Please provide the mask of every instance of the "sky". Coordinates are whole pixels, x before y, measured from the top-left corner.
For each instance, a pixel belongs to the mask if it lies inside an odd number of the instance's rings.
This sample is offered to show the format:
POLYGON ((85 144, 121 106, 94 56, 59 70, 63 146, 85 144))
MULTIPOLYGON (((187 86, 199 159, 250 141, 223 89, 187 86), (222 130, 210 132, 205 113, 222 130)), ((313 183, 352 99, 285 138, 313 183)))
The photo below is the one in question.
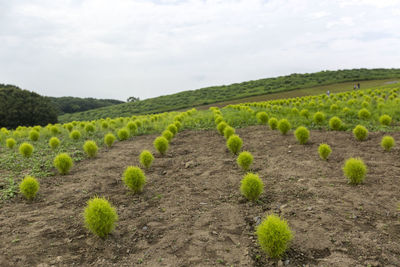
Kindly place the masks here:
POLYGON ((298 73, 357 68, 400 68, 400 0, 187 0, 0 0, 0 83, 11 84, 48 96, 68 96, 106 98, 125 100, 132 95, 142 99, 205 87, 298 73))

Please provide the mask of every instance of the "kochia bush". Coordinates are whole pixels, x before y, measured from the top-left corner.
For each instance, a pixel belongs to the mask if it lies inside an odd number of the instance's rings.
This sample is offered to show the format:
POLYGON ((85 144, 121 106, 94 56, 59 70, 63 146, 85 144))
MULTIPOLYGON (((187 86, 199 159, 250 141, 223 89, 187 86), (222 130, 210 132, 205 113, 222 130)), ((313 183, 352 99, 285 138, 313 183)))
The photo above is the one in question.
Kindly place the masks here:
POLYGON ((60 174, 64 175, 69 173, 70 169, 73 167, 73 163, 72 159, 69 155, 65 153, 58 154, 55 158, 53 163, 55 167, 56 167, 60 174))
POLYGON ((169 143, 172 139, 173 137, 174 136, 172 132, 168 130, 164 130, 162 133, 162 136, 168 140, 169 143))
POLYGON ((73 140, 79 140, 81 138, 81 134, 78 130, 74 130, 70 133, 69 137, 73 140))
POLYGON ((20 191, 24 196, 25 198, 29 199, 33 199, 36 195, 38 191, 40 186, 38 181, 33 177, 29 176, 25 176, 25 177, 21 182, 19 186, 20 191))
POLYGON ((278 124, 278 120, 277 119, 273 117, 274 118, 270 118, 268 121, 269 126, 271 130, 275 130, 276 129, 278 124))
POLYGON ((383 114, 385 115, 380 116, 379 121, 382 125, 390 126, 389 125, 391 124, 392 120, 392 119, 389 115, 383 114))
POLYGON ((37 141, 39 139, 40 135, 40 134, 39 132, 35 130, 31 130, 29 134, 29 137, 31 141, 37 141))
POLYGON ((242 152, 241 152, 237 158, 237 163, 242 169, 246 171, 249 170, 250 167, 253 162, 253 157, 251 153, 246 151, 242 152))
POLYGON ((363 109, 359 110, 358 115, 359 119, 361 119, 365 120, 370 118, 371 114, 366 108, 361 108, 363 109))
POLYGON ((131 189, 134 193, 138 193, 142 191, 144 186, 146 182, 146 178, 143 172, 139 167, 130 166, 129 165, 124 172, 123 176, 123 180, 127 187, 131 189))
POLYGON ((169 143, 167 139, 165 137, 161 136, 155 139, 154 143, 153 143, 155 148, 160 154, 164 155, 168 149, 169 145, 169 143))
POLYGON ((117 134, 118 138, 120 141, 127 140, 129 137, 129 132, 127 128, 123 128, 119 130, 118 130, 117 134))
POLYGON ((291 128, 291 125, 287 119, 281 119, 278 123, 278 128, 281 133, 281 134, 285 135, 291 128))
POLYGON ((143 150, 139 156, 140 162, 146 169, 150 168, 151 165, 154 159, 154 157, 151 152, 147 150, 143 150))
POLYGON ((24 142, 26 143, 22 143, 19 147, 19 151, 22 156, 27 158, 31 156, 33 152, 34 149, 32 145, 28 143, 24 142))
POLYGON ((83 146, 83 148, 85 152, 88 156, 90 158, 92 158, 96 156, 97 154, 98 148, 97 144, 93 141, 92 140, 87 140, 83 146))
POLYGON ((381 141, 381 146, 384 150, 389 151, 394 147, 395 143, 395 141, 393 137, 391 136, 384 136, 381 141))
POLYGON ((95 130, 95 128, 93 124, 91 123, 89 123, 85 125, 85 131, 88 133, 93 133, 95 130))
POLYGON ((233 135, 234 133, 235 135, 235 130, 234 128, 230 126, 226 126, 224 130, 224 135, 225 139, 229 139, 229 137, 233 135))
POLYGON ((7 148, 12 149, 13 149, 16 143, 15 139, 11 138, 7 138, 6 140, 6 144, 7 148))
POLYGON ((335 116, 333 117, 329 120, 329 125, 330 129, 337 131, 341 129, 342 125, 342 123, 341 119, 335 116))
POLYGON ((319 155, 321 159, 326 160, 327 160, 332 151, 330 146, 327 144, 320 144, 319 148, 318 149, 319 155))
POLYGON ((224 133, 225 126, 226 127, 229 125, 225 122, 224 121, 220 122, 217 126, 217 129, 220 134, 223 135, 224 133))
POLYGON ((173 135, 174 136, 176 135, 178 131, 177 127, 173 124, 169 124, 171 125, 168 125, 167 130, 169 130, 173 135))
POLYGON ((321 125, 325 120, 325 114, 322 112, 316 112, 313 117, 313 121, 318 125, 321 125))
POLYGON ((227 140, 227 144, 226 142, 228 148, 232 153, 236 155, 239 152, 241 148, 243 143, 241 138, 237 135, 233 135, 227 140))
POLYGON ((348 179, 350 184, 358 184, 363 182, 365 178, 365 176, 367 172, 367 168, 363 161, 359 158, 351 158, 346 161, 344 166, 343 168, 344 174, 348 179))
POLYGON ((104 143, 109 147, 111 147, 115 141, 116 139, 116 137, 111 133, 109 133, 105 135, 104 139, 104 143))
POLYGON ((368 136, 368 131, 365 127, 361 125, 357 125, 353 130, 353 134, 357 140, 362 141, 366 140, 368 136))
POLYGON ((268 114, 265 112, 258 112, 256 116, 259 123, 262 124, 267 124, 268 120, 268 114))
POLYGON ((300 144, 306 144, 308 142, 310 133, 308 129, 302 125, 295 130, 294 134, 297 140, 300 144))
POLYGON ((56 137, 52 137, 51 139, 50 137, 49 144, 50 148, 54 150, 59 147, 60 143, 60 140, 56 137))
POLYGON ((118 216, 115 208, 104 198, 94 197, 87 202, 87 205, 84 211, 84 216, 85 226, 93 233, 102 238, 106 237, 110 232, 114 229, 116 221, 118 220, 118 216))
POLYGON ((248 200, 253 201, 257 200, 262 193, 264 189, 264 185, 262 181, 257 174, 251 173, 247 173, 241 181, 240 191, 248 200))

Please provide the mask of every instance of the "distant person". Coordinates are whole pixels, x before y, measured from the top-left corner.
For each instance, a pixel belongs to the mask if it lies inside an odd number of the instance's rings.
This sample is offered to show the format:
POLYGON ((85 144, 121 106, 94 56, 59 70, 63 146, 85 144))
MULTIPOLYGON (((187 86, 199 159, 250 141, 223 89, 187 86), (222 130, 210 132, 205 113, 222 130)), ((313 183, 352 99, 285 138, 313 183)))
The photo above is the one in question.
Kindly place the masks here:
POLYGON ((355 83, 354 88, 355 91, 357 89, 357 85, 355 83))
POLYGON ((358 89, 360 89, 360 83, 358 83, 357 86, 358 89))
POLYGON ((328 98, 330 95, 330 91, 328 90, 326 94, 327 94, 328 98))

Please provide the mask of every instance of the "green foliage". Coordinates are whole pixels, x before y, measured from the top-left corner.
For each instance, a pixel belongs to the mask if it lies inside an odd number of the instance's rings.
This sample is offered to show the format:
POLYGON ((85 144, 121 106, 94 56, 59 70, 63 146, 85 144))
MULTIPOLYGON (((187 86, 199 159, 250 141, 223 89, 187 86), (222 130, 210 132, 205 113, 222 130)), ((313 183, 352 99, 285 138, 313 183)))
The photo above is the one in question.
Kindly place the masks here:
POLYGON ((303 109, 300 111, 300 115, 306 118, 310 117, 309 116, 309 111, 307 109, 303 109))
POLYGON ((83 147, 84 150, 88 157, 91 158, 95 157, 97 154, 98 148, 97 144, 93 141, 91 140, 87 140, 89 141, 86 141, 83 147))
POLYGON ((118 216, 115 208, 104 198, 94 197, 87 202, 87 205, 84 211, 84 216, 85 226, 93 233, 101 238, 105 237, 115 228, 115 224, 118 219, 118 216))
POLYGON ((71 157, 66 153, 61 153, 56 156, 53 163, 61 175, 65 175, 69 173, 70 170, 73 166, 73 162, 71 157))
POLYGON ((384 136, 381 141, 381 146, 384 150, 389 151, 394 147, 395 143, 395 141, 393 137, 391 136, 384 136))
POLYGON ((7 148, 12 149, 13 149, 16 144, 16 143, 15 139, 11 138, 7 138, 6 140, 6 144, 7 148))
POLYGON ((294 134, 297 140, 300 144, 306 144, 308 142, 310 134, 309 130, 305 127, 304 126, 300 126, 295 130, 294 134))
POLYGON ((91 133, 95 132, 95 128, 93 124, 89 123, 85 125, 85 129, 86 133, 91 133))
POLYGON ((367 139, 368 135, 368 131, 365 127, 361 125, 357 125, 353 130, 353 134, 358 141, 363 141, 367 139))
POLYGON ((223 135, 224 135, 224 132, 225 128, 229 125, 225 122, 224 121, 220 122, 217 126, 217 129, 220 134, 223 135))
POLYGON ((250 167, 253 161, 253 157, 251 153, 246 151, 242 152, 241 152, 237 158, 237 163, 242 169, 246 171, 249 170, 250 167))
POLYGON ((330 146, 327 144, 320 144, 319 149, 318 147, 318 152, 321 159, 326 160, 327 160, 332 151, 330 146))
POLYGON ((290 241, 294 238, 291 230, 286 221, 275 215, 271 214, 265 219, 261 223, 256 230, 258 241, 263 251, 268 254, 269 257, 274 258, 280 258, 284 253, 286 251, 290 241))
POLYGON ((175 121, 174 124, 177 129, 178 133, 180 131, 182 127, 182 123, 178 121, 175 121))
POLYGON ((29 139, 32 141, 38 141, 39 137, 40 137, 40 133, 39 132, 35 130, 31 130, 29 133, 29 139))
POLYGON ((55 126, 51 126, 50 129, 50 131, 53 136, 57 135, 61 132, 60 131, 58 127, 54 125, 55 126))
POLYGON ((319 111, 320 112, 316 112, 313 117, 313 121, 318 125, 321 125, 325 120, 325 115, 324 113, 319 111))
POLYGON ((173 137, 174 136, 172 132, 168 130, 164 130, 162 133, 162 136, 168 140, 169 143, 172 139, 173 137))
POLYGON ((361 108, 363 109, 359 110, 358 114, 358 118, 364 120, 366 120, 370 118, 371 117, 371 113, 365 108, 361 108))
POLYGON ((340 130, 343 124, 340 118, 339 118, 335 116, 333 117, 329 120, 329 126, 331 130, 335 130, 336 131, 340 130))
POLYGON ((59 115, 67 113, 81 112, 93 109, 114 105, 124 103, 123 101, 111 99, 99 99, 89 98, 67 97, 49 97, 52 103, 56 110, 59 115))
POLYGON ((261 194, 262 194, 264 189, 264 185, 262 181, 257 174, 251 173, 247 173, 241 181, 240 191, 248 200, 253 201, 257 200, 261 194))
POLYGON ((277 127, 280 132, 284 135, 291 129, 291 125, 287 119, 281 119, 280 121, 279 119, 278 125, 277 127))
POLYGON ((19 146, 19 151, 22 156, 27 158, 31 157, 32 154, 34 149, 32 145, 28 143, 25 142, 23 143, 19 146))
POLYGON ((154 157, 150 151, 148 150, 143 150, 140 155, 139 158, 141 165, 147 169, 150 168, 151 165, 154 159, 154 157))
POLYGON ((168 125, 167 130, 169 130, 173 135, 174 136, 176 135, 178 131, 177 127, 173 124, 169 124, 171 125, 168 125))
POLYGON ((257 118, 257 119, 260 124, 264 124, 264 125, 268 123, 268 114, 265 112, 260 112, 256 114, 257 118))
POLYGON ((116 137, 111 133, 109 133, 105 135, 104 138, 104 143, 109 147, 111 147, 115 141, 116 139, 116 137))
POLYGON ((124 128, 123 128, 119 130, 118 130, 117 134, 118 138, 120 141, 127 140, 129 137, 129 133, 128 129, 124 128))
POLYGON ((233 127, 227 126, 226 126, 224 130, 224 135, 225 139, 229 139, 229 137, 235 134, 235 129, 233 127))
POLYGON ((351 158, 346 161, 344 166, 343 168, 344 174, 348 179, 350 184, 359 184, 363 182, 365 178, 367 172, 367 168, 363 161, 359 158, 351 158))
POLYGON ((167 139, 165 137, 161 136, 155 139, 154 143, 153 143, 155 148, 160 154, 164 155, 168 149, 169 145, 169 143, 167 139))
POLYGON ((241 149, 243 142, 241 138, 237 135, 231 135, 227 141, 227 147, 232 153, 236 155, 241 149))
POLYGON ((137 126, 135 122, 132 121, 128 123, 127 126, 127 127, 131 133, 135 133, 137 129, 137 126))
POLYGON ((139 167, 130 166, 129 165, 124 172, 123 176, 123 180, 127 187, 131 189, 134 193, 138 193, 142 191, 144 186, 146 182, 146 178, 143 172, 139 167))
POLYGON ((21 182, 19 186, 20 191, 24 196, 24 197, 28 199, 32 199, 35 198, 40 186, 38 181, 33 177, 29 176, 25 176, 25 177, 21 182))
POLYGON ((277 119, 273 117, 274 118, 270 118, 268 121, 269 126, 271 130, 273 130, 277 129, 278 124, 278 120, 277 119))
POLYGON ((60 140, 56 137, 52 137, 51 139, 50 137, 49 144, 50 148, 54 150, 58 148, 60 144, 60 140))
POLYGON ((392 120, 392 119, 389 115, 385 114, 381 116, 380 116, 379 120, 380 124, 388 126, 391 124, 392 120))
POLYGON ((73 130, 70 134, 70 136, 69 134, 70 139, 75 140, 79 140, 81 137, 81 133, 77 130, 73 130))

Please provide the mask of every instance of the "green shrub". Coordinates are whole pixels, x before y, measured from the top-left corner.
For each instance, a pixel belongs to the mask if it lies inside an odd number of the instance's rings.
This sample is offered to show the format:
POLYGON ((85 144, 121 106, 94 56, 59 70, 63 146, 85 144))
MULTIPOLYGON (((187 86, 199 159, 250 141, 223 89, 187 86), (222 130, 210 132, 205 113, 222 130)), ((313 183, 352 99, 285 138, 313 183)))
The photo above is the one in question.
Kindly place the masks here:
POLYGON ((86 123, 85 130, 87 133, 93 133, 95 130, 95 128, 93 124, 89 123, 87 125, 86 123))
POLYGON ((118 138, 120 141, 127 140, 129 137, 129 133, 128 129, 124 128, 123 128, 119 130, 118 130, 117 134, 118 138))
POLYGON ((81 134, 78 130, 74 130, 70 133, 69 137, 73 140, 79 140, 81 138, 81 134))
POLYGON ((246 151, 242 152, 241 152, 237 158, 237 163, 242 169, 246 171, 249 170, 250 167, 253 161, 253 157, 251 153, 246 151))
POLYGON ((54 150, 59 147, 60 143, 60 140, 56 137, 52 137, 51 139, 50 137, 49 144, 50 148, 54 150))
POLYGON ((368 136, 368 131, 365 127, 361 125, 357 125, 353 130, 353 134, 357 140, 362 141, 366 140, 368 136))
POLYGON ((307 109, 303 109, 300 111, 300 115, 306 118, 310 117, 309 116, 309 111, 307 109))
POLYGON ((381 141, 381 146, 384 150, 389 151, 394 147, 395 143, 395 141, 393 137, 391 136, 384 136, 381 141))
POLYGON ((135 122, 131 121, 127 124, 127 128, 129 129, 130 133, 135 133, 137 129, 137 126, 135 122))
POLYGON ((118 220, 118 216, 115 208, 104 198, 94 197, 87 202, 87 205, 84 211, 84 216, 85 226, 93 233, 101 238, 105 237, 114 229, 116 221, 118 220))
POLYGON ((40 135, 40 133, 39 132, 35 130, 31 130, 29 134, 29 139, 32 141, 37 141, 39 139, 40 135))
POLYGON ((257 200, 261 194, 262 194, 264 189, 264 185, 262 181, 258 176, 257 174, 251 173, 247 173, 241 181, 240 191, 248 200, 253 201, 257 200))
POLYGON ((217 125, 222 122, 223 122, 223 117, 219 115, 217 115, 216 117, 215 115, 215 120, 214 121, 216 125, 217 125))
POLYGON ((61 153, 55 157, 54 162, 53 162, 55 167, 56 167, 60 174, 64 175, 69 173, 69 170, 73 167, 73 163, 72 159, 69 155, 65 153, 61 153))
POLYGON ((123 180, 127 187, 131 189, 134 193, 138 193, 142 191, 144 186, 146 182, 146 178, 143 172, 139 167, 130 166, 129 165, 124 172, 123 176, 123 180))
POLYGON ((293 237, 292 231, 285 220, 273 214, 272 214, 262 221, 256 230, 258 241, 263 251, 268 254, 269 257, 274 258, 280 258, 284 253, 293 237))
POLYGON ((169 143, 167 139, 165 137, 161 136, 155 139, 154 143, 153 143, 155 148, 160 154, 164 155, 168 149, 169 145, 169 143))
POLYGON ((83 148, 88 157, 91 158, 95 157, 97 155, 98 147, 96 143, 94 141, 88 140, 88 142, 87 140, 83 146, 83 148))
POLYGON ((392 119, 389 115, 383 114, 385 115, 380 116, 379 121, 382 125, 390 126, 389 125, 391 124, 392 120, 392 119))
POLYGON ((150 168, 151 165, 154 159, 154 157, 151 152, 147 150, 143 150, 139 156, 140 162, 146 169, 150 168))
POLYGON ((101 125, 102 129, 108 129, 109 125, 108 123, 104 121, 104 123, 103 121, 101 125))
POLYGON ((224 133, 225 126, 226 127, 229 125, 225 122, 224 121, 220 122, 217 126, 217 129, 220 134, 223 135, 224 133))
POLYGON ((310 133, 308 129, 302 125, 295 130, 294 134, 297 140, 300 144, 306 144, 308 142, 310 133))
POLYGON ((256 116, 258 121, 260 124, 264 124, 264 125, 268 123, 268 114, 265 112, 258 112, 256 116))
POLYGON ((318 125, 321 125, 325 120, 325 114, 322 112, 316 112, 313 117, 313 121, 318 125))
POLYGON ((329 125, 330 129, 337 131, 341 129, 342 125, 342 123, 341 119, 335 116, 333 117, 329 120, 329 125))
POLYGON ((228 126, 226 127, 225 127, 224 131, 224 135, 225 139, 229 139, 229 137, 235 134, 235 129, 233 127, 229 126, 228 126))
POLYGON ((363 109, 359 110, 358 114, 358 118, 361 119, 365 120, 370 118, 371 114, 366 108, 361 108, 363 109))
POLYGON ((169 130, 173 135, 174 136, 176 135, 178 131, 177 127, 173 124, 169 124, 171 125, 168 125, 167 130, 169 130))
POLYGON ((6 144, 7 148, 12 149, 13 149, 16 143, 15 139, 11 138, 7 138, 6 140, 6 144))
POLYGON ((19 186, 20 192, 23 194, 25 198, 29 199, 33 199, 38 191, 40 186, 38 181, 33 177, 29 176, 25 176, 25 177, 21 182, 19 186))
POLYGON ((22 156, 27 158, 31 156, 33 152, 34 149, 32 145, 28 143, 24 142, 26 143, 22 143, 19 147, 19 151, 22 156))
POLYGON ((174 124, 177 129, 178 132, 181 130, 182 126, 181 122, 177 121, 175 121, 174 124))
POLYGON ((227 140, 227 144, 226 142, 228 148, 232 153, 236 155, 239 152, 241 148, 243 143, 241 138, 237 135, 233 135, 227 140))
POLYGON ((285 135, 291 128, 291 126, 288 120, 286 119, 282 119, 278 122, 278 126, 277 127, 281 133, 281 134, 285 135))
POLYGON ((277 129, 278 121, 277 119, 273 117, 274 118, 270 118, 268 121, 269 126, 271 130, 273 130, 277 129))
POLYGON ((321 159, 326 160, 327 160, 332 151, 330 146, 327 144, 320 144, 319 149, 318 147, 318 152, 321 159))
POLYGON ((351 184, 358 184, 363 182, 365 178, 365 176, 367 172, 367 168, 364 163, 360 158, 351 158, 346 161, 344 166, 343 168, 344 174, 348 179, 351 184))
POLYGON ((72 131, 73 127, 74 126, 70 123, 66 124, 65 123, 65 127, 70 133, 72 131))
POLYGON ((56 126, 51 126, 50 129, 50 131, 52 135, 56 135, 60 132, 58 127, 56 126))
POLYGON ((111 147, 115 141, 116 139, 116 137, 111 133, 109 133, 105 135, 104 139, 104 143, 109 147, 111 147))

